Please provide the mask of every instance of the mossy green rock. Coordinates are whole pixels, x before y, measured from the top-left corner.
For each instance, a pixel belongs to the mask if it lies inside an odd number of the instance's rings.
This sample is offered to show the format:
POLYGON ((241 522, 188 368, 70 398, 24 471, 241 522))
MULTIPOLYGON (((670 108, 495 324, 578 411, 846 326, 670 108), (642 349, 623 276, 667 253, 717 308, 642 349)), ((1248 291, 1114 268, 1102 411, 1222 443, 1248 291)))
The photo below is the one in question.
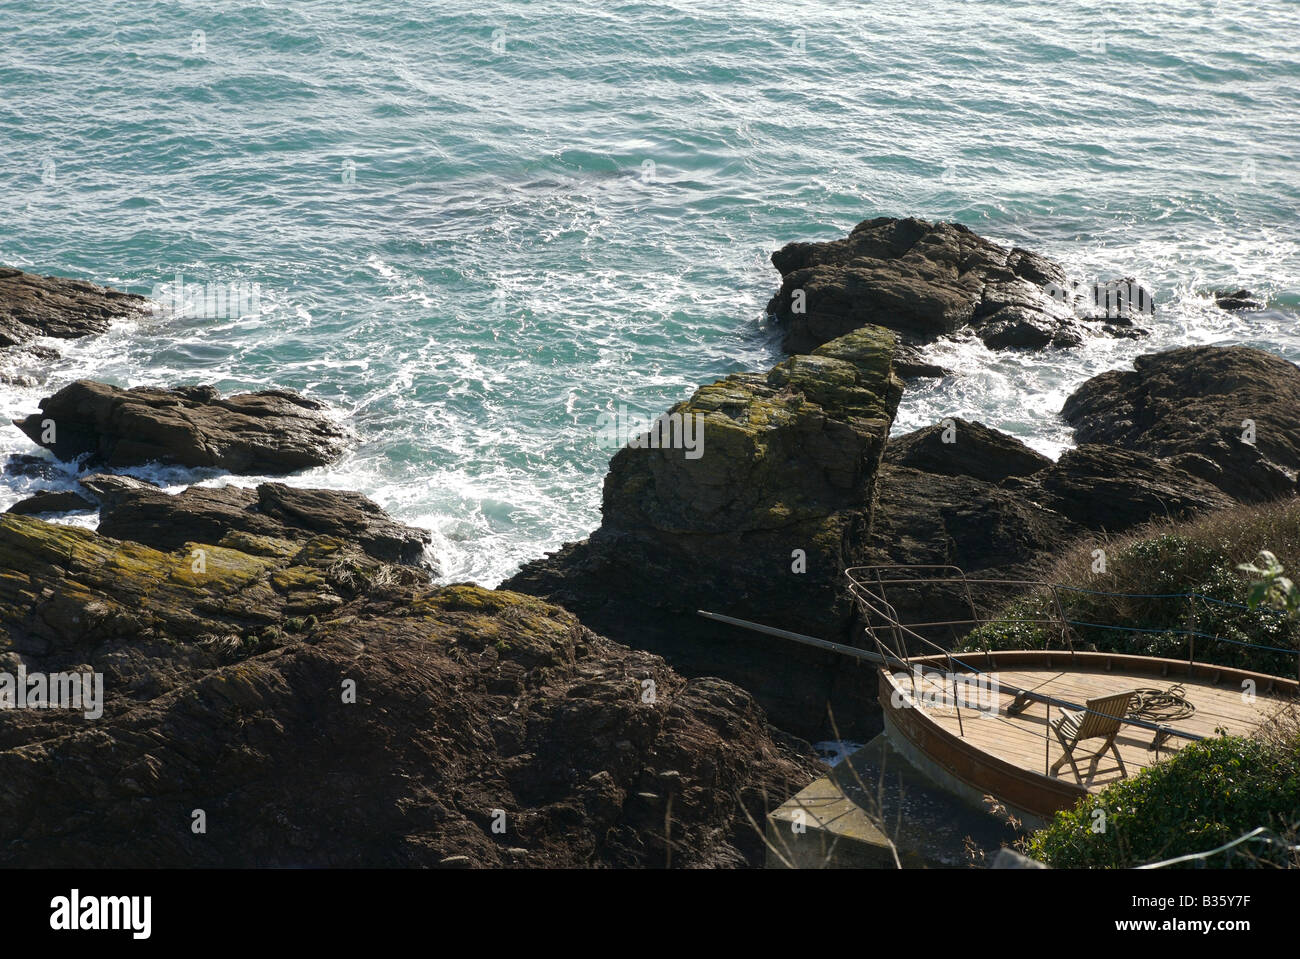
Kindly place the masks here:
MULTIPOLYGON (((736 374, 701 388, 669 412, 671 420, 696 423, 697 447, 661 448, 630 444, 615 455, 605 482, 602 526, 587 540, 527 566, 504 586, 561 602, 599 630, 627 643, 662 653, 688 674, 712 674, 733 680, 755 693, 779 725, 808 737, 826 733, 827 703, 840 698, 841 670, 791 645, 708 623, 695 614, 699 608, 834 639, 847 639, 852 613, 842 571, 860 558, 869 533, 876 475, 903 384, 892 372, 893 334, 865 326, 806 355, 791 357, 764 374, 736 374)), ((842 732, 854 726, 846 708, 842 732)))
POLYGON ((817 776, 818 765, 807 746, 773 740, 760 707, 741 689, 716 679, 685 680, 655 656, 616 645, 584 628, 573 615, 534 597, 464 584, 435 589, 417 569, 378 562, 346 539, 320 536, 299 544, 241 533, 169 552, 27 517, 0 515, 0 670, 99 672, 103 677, 103 715, 89 719, 79 710, 0 709, 0 866, 233 867, 435 867, 454 859, 478 866, 736 866, 763 862, 762 839, 750 824, 817 776), (205 809, 211 828, 198 842, 190 830, 192 810, 205 809), (672 804, 671 853, 664 832, 665 804, 672 804), (494 829, 494 810, 504 810, 506 832, 494 829))

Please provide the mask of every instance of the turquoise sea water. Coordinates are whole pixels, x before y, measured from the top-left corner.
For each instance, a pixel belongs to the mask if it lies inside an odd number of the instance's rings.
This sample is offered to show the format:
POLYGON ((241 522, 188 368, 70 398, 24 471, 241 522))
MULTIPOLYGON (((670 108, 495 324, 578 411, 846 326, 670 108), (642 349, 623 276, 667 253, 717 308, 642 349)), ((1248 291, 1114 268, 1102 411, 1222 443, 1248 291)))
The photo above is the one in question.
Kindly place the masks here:
MULTIPOLYGON (((168 283, 259 283, 259 311, 236 317, 157 316, 85 342, 59 344, 64 358, 37 371, 39 386, 0 386, 5 416, 33 411, 39 398, 80 375, 128 385, 211 382, 226 390, 289 386, 328 401, 360 431, 361 443, 343 462, 292 482, 364 490, 402 520, 432 529, 445 577, 495 584, 521 563, 598 525, 600 488, 611 451, 598 445, 597 416, 621 405, 654 413, 719 375, 770 366, 780 353, 762 311, 778 280, 767 254, 788 240, 836 237, 865 217, 888 214, 959 220, 989 237, 1056 256, 1083 279, 1134 275, 1156 292, 1159 311, 1148 342, 1098 342, 1078 351, 996 355, 965 342, 934 351, 964 375, 908 391, 897 431, 961 414, 1013 432, 1052 453, 1069 441, 1054 412, 1079 381, 1147 350, 1194 342, 1249 342, 1300 360, 1300 57, 1300 4, 1292 0, 1118 3, 989 0, 737 3, 130 2, 70 0, 56 7, 0 1, 0 262, 150 292, 168 283), (1214 309, 1205 292, 1241 284, 1267 296, 1269 310, 1235 317, 1214 309)), ((68 467, 47 477, 3 477, 0 509, 35 487, 68 483, 68 467)), ((0 439, 0 455, 34 449, 11 428, 0 439)), ((172 484, 206 477, 154 472, 172 484)))

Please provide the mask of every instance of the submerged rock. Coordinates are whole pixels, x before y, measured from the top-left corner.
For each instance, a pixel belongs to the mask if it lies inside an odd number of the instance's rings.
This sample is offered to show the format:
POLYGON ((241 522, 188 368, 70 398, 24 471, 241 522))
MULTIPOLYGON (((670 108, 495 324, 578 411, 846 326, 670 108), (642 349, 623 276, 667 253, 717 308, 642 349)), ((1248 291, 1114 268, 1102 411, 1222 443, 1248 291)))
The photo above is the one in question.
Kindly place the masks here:
POLYGON ((70 867, 88 862, 110 867, 521 866, 730 866, 762 863, 763 839, 750 824, 820 773, 809 746, 770 734, 762 712, 747 693, 718 679, 684 680, 655 656, 626 649, 587 630, 571 614, 527 596, 466 586, 431 589, 416 571, 378 563, 338 539, 321 536, 300 544, 242 533, 171 553, 25 517, 0 516, 0 663, 12 669, 19 653, 29 672, 98 671, 104 675, 103 715, 90 721, 77 710, 0 710, 0 866, 70 867), (195 838, 193 811, 202 809, 209 829, 195 838))
POLYGON ((368 555, 380 561, 425 566, 425 548, 432 540, 427 532, 399 524, 374 502, 356 492, 297 488, 275 483, 262 484, 253 489, 231 486, 217 488, 193 486, 174 496, 141 481, 101 474, 83 479, 80 483, 101 502, 100 533, 118 539, 135 541, 165 551, 178 549, 190 541, 217 542, 231 532, 301 542, 322 534, 348 539, 368 555))
POLYGON ((773 264, 782 275, 782 284, 767 310, 786 325, 785 350, 803 353, 868 323, 894 330, 911 343, 922 343, 969 329, 991 348, 1077 346, 1089 335, 1141 335, 1132 318, 1151 309, 1141 290, 1136 297, 1102 295, 1100 311, 1092 307, 1098 298, 1095 288, 1085 302, 1057 263, 1024 249, 1000 247, 959 224, 881 217, 859 223, 845 239, 816 243, 791 243, 771 255, 773 264))
POLYGON ((1109 371, 1087 381, 1066 400, 1062 413, 1080 443, 1105 443, 1162 458, 1242 502, 1256 502, 1295 493, 1300 457, 1300 370, 1291 361, 1248 347, 1197 346, 1139 356, 1132 371, 1109 371))
MULTIPOLYGON (((546 597, 577 613, 583 621, 623 642, 660 653, 689 675, 719 675, 751 690, 780 726, 803 735, 826 731, 826 708, 840 681, 863 681, 862 676, 837 657, 700 619, 695 611, 704 609, 827 638, 846 638, 854 614, 841 572, 866 545, 877 468, 902 387, 892 371, 893 336, 870 326, 777 365, 765 375, 737 374, 700 389, 671 413, 700 418, 704 455, 692 461, 679 450, 624 448, 614 456, 604 487, 602 526, 587 539, 527 565, 504 586, 546 597)), ((836 718, 845 736, 858 722, 848 707, 836 718)))
POLYGON ((895 373, 902 379, 937 378, 953 375, 953 371, 941 365, 930 362, 918 348, 900 343, 895 350, 893 361, 895 373))
POLYGON ((215 387, 201 386, 166 389, 143 387, 125 389, 80 379, 40 402, 41 412, 13 422, 33 440, 66 461, 89 454, 91 463, 117 468, 154 462, 192 467, 212 467, 245 474, 283 474, 332 462, 344 451, 349 434, 325 413, 326 405, 283 389, 233 395, 223 399, 215 387))
POLYGON ((0 348, 26 345, 39 336, 70 339, 106 331, 114 319, 138 316, 148 310, 147 301, 142 297, 78 280, 36 275, 12 268, 0 267, 0 348))
POLYGON ((1219 290, 1214 292, 1215 304, 1226 311, 1241 311, 1262 309, 1263 304, 1252 292, 1244 288, 1233 290, 1219 290))

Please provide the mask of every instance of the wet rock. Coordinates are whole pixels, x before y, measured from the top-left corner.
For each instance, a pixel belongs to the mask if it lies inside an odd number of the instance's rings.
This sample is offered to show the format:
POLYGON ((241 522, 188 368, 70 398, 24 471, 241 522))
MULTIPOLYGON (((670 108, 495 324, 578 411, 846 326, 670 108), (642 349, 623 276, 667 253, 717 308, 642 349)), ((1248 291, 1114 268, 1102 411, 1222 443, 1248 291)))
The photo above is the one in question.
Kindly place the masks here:
POLYGON ((953 375, 954 371, 929 361, 920 350, 913 346, 900 344, 895 350, 893 361, 895 374, 904 379, 929 378, 938 378, 953 375))
POLYGON ((1061 414, 1074 429, 1078 443, 1105 443, 1164 459, 1242 502, 1256 502, 1295 493, 1300 460, 1300 369, 1287 360, 1253 348, 1200 346, 1138 356, 1131 371, 1109 371, 1087 381, 1067 399, 1061 414))
POLYGON ((112 867, 209 867, 664 866, 758 865, 763 861, 763 839, 750 824, 820 773, 809 746, 770 734, 762 712, 747 693, 718 679, 685 680, 655 656, 626 649, 585 629, 571 614, 529 597, 465 585, 433 589, 412 571, 380 564, 330 537, 246 553, 247 535, 208 548, 206 570, 196 572, 191 558, 25 517, 0 516, 0 656, 23 647, 29 669, 50 672, 78 665, 104 673, 104 713, 92 722, 69 710, 0 710, 0 866, 70 867, 89 861, 112 867), (319 617, 286 616, 293 596, 309 589, 334 596, 338 607, 319 617), (646 810, 633 798, 649 782, 671 799, 671 826, 664 809, 646 810), (189 816, 198 807, 219 826, 194 843, 189 816), (514 676, 509 692, 498 689, 503 674, 514 676))
POLYGON ((95 504, 78 494, 71 492, 42 491, 16 503, 6 512, 23 515, 30 515, 44 513, 60 513, 95 510, 95 504))
POLYGON ((1263 309, 1263 302, 1246 288, 1239 288, 1235 290, 1219 290, 1214 292, 1215 304, 1226 311, 1242 311, 1263 309))
POLYGON ((147 301, 142 297, 78 280, 36 275, 12 268, 0 267, 0 348, 29 344, 35 337, 75 338, 106 331, 114 319, 137 316, 147 311, 147 301))
POLYGON ((125 389, 80 379, 40 402, 41 412, 13 422, 32 439, 66 461, 89 454, 90 462, 116 468, 155 462, 192 467, 214 467, 237 473, 283 474, 332 462, 343 452, 349 434, 326 414, 324 405, 287 390, 270 390, 223 397, 210 385, 165 389, 146 387, 125 389))
POLYGON ((399 524, 371 500, 355 492, 296 488, 276 483, 262 484, 253 489, 230 486, 216 488, 193 486, 176 495, 127 478, 101 474, 83 479, 81 484, 101 502, 100 533, 114 538, 134 541, 165 551, 178 549, 190 542, 219 542, 231 532, 301 542, 322 534, 347 539, 376 560, 420 566, 426 562, 424 550, 431 540, 429 533, 399 524))
POLYGON ((81 478, 78 482, 89 496, 95 500, 104 514, 126 500, 137 495, 147 496, 151 494, 161 497, 167 494, 154 484, 133 477, 104 473, 97 473, 81 478))
POLYGON ((57 473, 55 462, 46 457, 28 454, 11 454, 4 462, 4 473, 11 476, 40 479, 49 479, 54 477, 57 473))
POLYGON ((924 343, 968 329, 992 348, 1077 347, 1087 335, 1115 335, 1114 323, 1089 323, 1078 314, 1080 293, 1057 263, 1018 247, 1009 250, 982 238, 960 224, 882 217, 859 223, 847 238, 819 243, 793 243, 772 254, 772 262, 784 278, 767 311, 786 324, 785 349, 801 353, 869 323, 897 331, 907 343, 924 343))

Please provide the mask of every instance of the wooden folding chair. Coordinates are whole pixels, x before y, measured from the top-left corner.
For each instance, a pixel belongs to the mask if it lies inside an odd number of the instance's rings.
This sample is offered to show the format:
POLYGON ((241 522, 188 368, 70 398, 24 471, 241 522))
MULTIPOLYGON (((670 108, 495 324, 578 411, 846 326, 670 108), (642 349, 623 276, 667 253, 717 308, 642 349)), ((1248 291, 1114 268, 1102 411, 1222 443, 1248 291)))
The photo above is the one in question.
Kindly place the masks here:
POLYGON ((1133 695, 1132 691, 1121 693, 1086 701, 1086 711, 1062 710, 1062 715, 1050 723, 1063 749, 1063 754, 1051 767, 1051 774, 1056 775, 1061 766, 1068 761, 1078 782, 1082 785, 1083 779, 1075 761, 1074 752, 1079 743, 1085 740, 1100 738, 1105 739, 1101 747, 1087 756, 1092 758, 1094 767, 1102 755, 1109 750, 1117 760, 1123 777, 1127 777, 1127 770, 1115 742, 1121 727, 1121 721, 1127 712, 1133 695))

